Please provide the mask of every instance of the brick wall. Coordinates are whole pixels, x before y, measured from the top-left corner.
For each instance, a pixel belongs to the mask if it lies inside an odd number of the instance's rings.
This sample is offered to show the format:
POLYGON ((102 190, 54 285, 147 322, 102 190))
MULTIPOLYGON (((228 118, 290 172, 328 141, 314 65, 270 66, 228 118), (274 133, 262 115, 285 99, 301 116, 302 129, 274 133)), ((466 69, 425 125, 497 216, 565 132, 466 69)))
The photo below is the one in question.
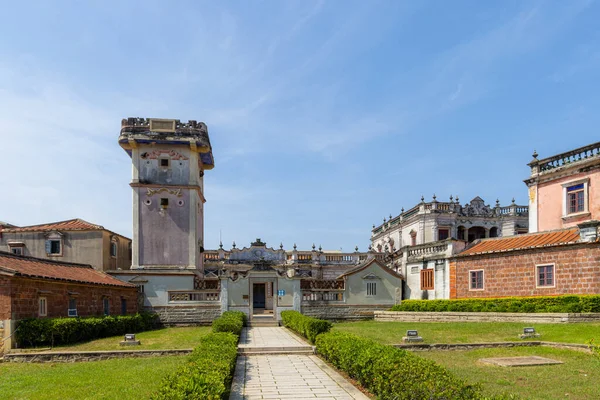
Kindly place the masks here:
POLYGON ((131 288, 64 283, 45 280, 38 280, 26 278, 11 278, 12 314, 12 319, 16 320, 33 317, 38 317, 39 303, 39 298, 44 296, 47 300, 47 317, 67 317, 70 297, 76 299, 78 316, 85 316, 104 315, 103 298, 108 297, 111 315, 121 315, 121 298, 126 299, 127 313, 132 314, 138 311, 137 288, 131 288))
POLYGON ((520 296, 535 296, 577 294, 600 294, 600 244, 593 243, 552 247, 554 248, 527 250, 501 254, 483 255, 454 259, 450 267, 455 272, 455 283, 451 280, 450 298, 474 298, 520 296), (536 265, 548 265, 555 264, 555 287, 536 288, 536 265), (484 269, 484 290, 469 290, 469 270, 484 269))
POLYGON ((0 276, 0 321, 11 319, 11 309, 10 292, 10 288, 11 282, 9 278, 0 276))

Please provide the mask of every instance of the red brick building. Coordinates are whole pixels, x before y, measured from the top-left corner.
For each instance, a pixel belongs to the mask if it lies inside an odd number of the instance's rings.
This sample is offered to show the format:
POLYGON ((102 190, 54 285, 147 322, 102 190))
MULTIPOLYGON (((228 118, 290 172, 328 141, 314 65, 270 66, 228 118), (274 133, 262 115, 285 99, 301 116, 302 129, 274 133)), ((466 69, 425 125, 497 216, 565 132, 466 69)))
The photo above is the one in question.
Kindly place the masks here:
POLYGON ((518 296, 539 296, 573 294, 600 294, 600 242, 598 234, 599 221, 589 221, 574 228, 508 237, 481 240, 452 258, 450 264, 450 298, 476 298, 518 296))
POLYGON ((133 314, 138 311, 137 286, 122 281, 94 269, 90 265, 69 263, 16 255, 0 251, 0 339, 8 337, 14 328, 14 321, 35 317, 41 318, 133 314))

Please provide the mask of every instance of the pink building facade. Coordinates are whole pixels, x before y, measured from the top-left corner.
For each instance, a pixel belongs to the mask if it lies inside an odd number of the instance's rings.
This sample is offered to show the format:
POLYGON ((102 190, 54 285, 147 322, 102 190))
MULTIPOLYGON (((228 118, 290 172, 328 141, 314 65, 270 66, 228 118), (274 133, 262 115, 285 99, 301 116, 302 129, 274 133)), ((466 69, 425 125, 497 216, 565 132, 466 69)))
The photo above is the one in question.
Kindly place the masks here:
POLYGON ((536 232, 568 228, 576 226, 585 221, 600 219, 600 142, 539 160, 534 152, 534 158, 529 165, 531 169, 531 177, 525 181, 529 189, 529 232, 536 232))

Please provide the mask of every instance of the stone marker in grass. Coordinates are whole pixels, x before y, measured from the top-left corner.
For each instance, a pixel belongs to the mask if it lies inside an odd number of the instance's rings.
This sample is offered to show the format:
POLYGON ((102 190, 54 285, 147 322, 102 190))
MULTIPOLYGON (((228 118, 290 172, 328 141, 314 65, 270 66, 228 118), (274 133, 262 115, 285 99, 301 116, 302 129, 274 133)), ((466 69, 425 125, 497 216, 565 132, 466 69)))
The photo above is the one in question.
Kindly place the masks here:
POLYGON ((120 345, 123 346, 139 345, 142 343, 138 340, 136 340, 135 335, 136 334, 125 334, 124 340, 120 342, 120 345))

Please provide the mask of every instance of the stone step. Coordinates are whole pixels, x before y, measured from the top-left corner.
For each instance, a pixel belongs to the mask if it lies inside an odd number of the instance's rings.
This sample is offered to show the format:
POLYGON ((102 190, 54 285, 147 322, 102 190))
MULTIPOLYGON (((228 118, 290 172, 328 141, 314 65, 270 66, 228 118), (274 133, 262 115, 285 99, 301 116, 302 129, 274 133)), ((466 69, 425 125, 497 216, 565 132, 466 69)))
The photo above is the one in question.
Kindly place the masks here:
POLYGON ((314 347, 307 345, 301 345, 297 346, 279 346, 281 347, 273 346, 269 347, 249 346, 238 346, 238 354, 243 355, 275 354, 314 354, 314 347))
POLYGON ((248 327, 279 327, 279 326, 278 322, 274 321, 253 321, 248 323, 248 327))

